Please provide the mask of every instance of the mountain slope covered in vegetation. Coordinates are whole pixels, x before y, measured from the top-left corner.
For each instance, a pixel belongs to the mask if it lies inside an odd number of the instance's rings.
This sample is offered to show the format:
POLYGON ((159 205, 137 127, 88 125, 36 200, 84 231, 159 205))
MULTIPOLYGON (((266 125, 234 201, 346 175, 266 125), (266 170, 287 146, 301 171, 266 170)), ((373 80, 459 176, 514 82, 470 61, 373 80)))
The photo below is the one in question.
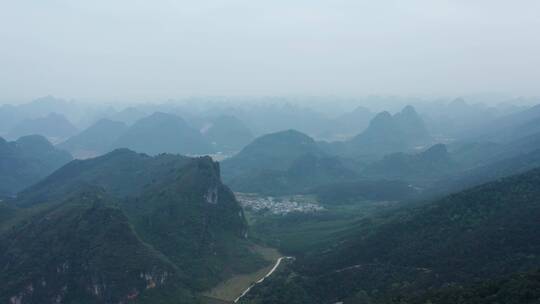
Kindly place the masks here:
POLYGON ((219 165, 208 157, 192 158, 165 154, 153 157, 122 149, 94 159, 74 161, 61 168, 41 182, 23 191, 19 198, 5 202, 13 216, 0 222, 2 245, 0 249, 4 284, 0 289, 1 299, 21 299, 22 303, 54 303, 55 299, 84 299, 89 303, 116 303, 130 299, 154 301, 168 303, 189 302, 197 298, 199 294, 232 275, 254 271, 266 265, 266 261, 251 249, 252 244, 246 239, 247 226, 242 210, 231 191, 221 182, 219 165))
MULTIPOLYGON (((281 277, 269 282, 253 293, 251 303, 268 303, 265 299, 277 299, 266 293, 292 294, 296 297, 300 294, 308 294, 311 303, 323 303, 343 301, 347 303, 384 303, 398 297, 423 297, 428 291, 443 288, 451 284, 465 288, 480 280, 498 280, 517 272, 527 272, 540 267, 540 240, 537 230, 540 219, 540 169, 483 185, 454 194, 432 203, 423 203, 414 208, 405 208, 383 216, 379 216, 359 222, 356 226, 336 235, 333 248, 324 248, 309 253, 281 277)), ((282 300, 273 303, 290 303, 288 299, 281 296, 282 300)))

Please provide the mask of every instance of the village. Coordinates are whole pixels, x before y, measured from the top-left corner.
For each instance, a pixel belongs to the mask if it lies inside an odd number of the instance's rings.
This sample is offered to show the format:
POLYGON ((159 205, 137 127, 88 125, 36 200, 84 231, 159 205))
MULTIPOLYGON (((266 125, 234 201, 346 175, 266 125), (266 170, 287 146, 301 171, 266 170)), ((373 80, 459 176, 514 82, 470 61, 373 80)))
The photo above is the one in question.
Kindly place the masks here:
POLYGON ((278 197, 266 196, 262 196, 254 194, 242 193, 235 193, 236 197, 244 209, 244 210, 257 213, 268 213, 276 215, 285 215, 291 213, 312 213, 324 211, 326 209, 319 205, 315 199, 308 196, 299 195, 278 197))

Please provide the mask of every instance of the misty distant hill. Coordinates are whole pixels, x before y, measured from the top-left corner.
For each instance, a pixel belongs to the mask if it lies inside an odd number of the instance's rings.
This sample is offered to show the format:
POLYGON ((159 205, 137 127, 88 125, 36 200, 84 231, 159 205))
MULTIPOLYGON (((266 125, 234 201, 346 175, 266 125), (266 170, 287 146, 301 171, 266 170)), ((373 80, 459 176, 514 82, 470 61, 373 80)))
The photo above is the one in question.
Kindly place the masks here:
POLYGON ((0 131, 5 132, 14 127, 18 123, 25 119, 33 119, 46 116, 51 113, 63 114, 66 112, 72 112, 76 106, 62 99, 51 96, 46 96, 38 98, 27 103, 19 104, 5 104, 0 107, 0 131))
POLYGON ((321 136, 325 138, 334 139, 347 139, 364 131, 368 127, 370 122, 373 118, 375 114, 369 109, 365 107, 359 106, 352 111, 345 113, 334 119, 332 121, 325 131, 322 132, 321 136))
POLYGON ((458 171, 460 168, 458 163, 454 161, 448 152, 445 145, 441 144, 437 144, 420 153, 414 154, 407 154, 402 152, 387 155, 384 158, 369 165, 361 171, 362 175, 371 179, 379 179, 404 180, 412 181, 413 180, 433 180, 458 171))
POLYGON ((158 112, 141 119, 136 122, 131 126, 111 145, 115 148, 128 148, 138 152, 146 153, 150 155, 156 155, 162 153, 173 153, 189 155, 198 155, 211 153, 215 151, 210 143, 199 131, 192 128, 181 118, 175 115, 158 112))
POLYGON ((498 118, 484 125, 480 128, 474 130, 466 139, 478 141, 489 141, 501 143, 506 143, 530 136, 540 132, 540 105, 536 105, 525 110, 498 118))
MULTIPOLYGON (((540 149, 540 117, 536 118, 530 112, 525 111, 504 119, 500 120, 501 125, 505 125, 504 128, 495 130, 480 136, 474 136, 452 144, 451 152, 454 158, 470 167, 486 166, 492 163, 526 155, 540 149), (517 118, 519 117, 523 118, 523 120, 517 118)), ((531 107, 532 112, 536 111, 531 107)))
POLYGON ((7 135, 8 138, 13 139, 24 136, 37 134, 45 136, 50 140, 58 142, 59 141, 68 138, 77 133, 77 128, 70 123, 63 115, 55 113, 50 113, 48 116, 32 119, 25 119, 14 126, 7 135))
POLYGON ((286 99, 278 98, 274 99, 270 98, 268 100, 264 100, 259 104, 251 104, 248 106, 243 106, 228 115, 234 115, 244 122, 257 137, 265 134, 274 133, 289 129, 294 129, 313 136, 318 134, 332 126, 332 121, 324 114, 309 107, 286 102, 286 99))
POLYGON ((12 105, 8 104, 4 104, 0 106, 0 135, 5 136, 20 120, 19 114, 16 107, 12 105))
POLYGON ((127 125, 131 125, 140 119, 145 117, 146 116, 145 112, 139 110, 135 107, 128 107, 118 112, 111 115, 110 115, 109 119, 113 120, 114 121, 119 121, 124 123, 127 125))
POLYGON ((379 158, 387 154, 398 152, 405 152, 420 149, 432 143, 433 141, 422 119, 412 106, 407 106, 399 112, 393 115, 385 111, 378 114, 371 120, 367 129, 351 139, 344 142, 335 142, 321 145, 325 151, 334 154, 363 159, 371 160, 379 158))
POLYGON ((110 151, 114 143, 127 131, 128 128, 125 123, 113 121, 106 119, 102 119, 97 122, 77 135, 71 137, 64 142, 57 145, 60 148, 70 152, 73 156, 85 158, 86 157, 96 156, 110 151))
POLYGON ((280 132, 264 135, 257 138, 234 156, 222 162, 223 173, 225 178, 233 177, 254 170, 264 170, 268 169, 275 170, 284 170, 288 168, 300 157, 308 154, 317 155, 324 155, 312 138, 302 133, 295 130, 288 130, 280 132))
POLYGON ((309 190, 308 192, 316 194, 322 201, 328 204, 345 203, 355 203, 368 200, 391 201, 401 201, 414 198, 418 195, 424 193, 424 189, 438 183, 439 180, 453 176, 458 173, 462 173, 464 166, 454 160, 452 156, 447 150, 445 145, 437 144, 419 153, 410 154, 401 152, 390 154, 377 161, 354 168, 356 173, 348 179, 337 179, 309 190))
POLYGON ((227 184, 235 191, 253 193, 272 195, 304 194, 313 192, 313 188, 331 183, 347 182, 358 179, 358 174, 353 170, 347 167, 343 160, 337 157, 307 154, 296 159, 289 168, 282 170, 267 169, 253 170, 240 175, 226 180, 227 184))
POLYGON ((307 190, 317 185, 339 181, 350 180, 356 178, 356 173, 347 167, 340 158, 325 154, 313 139, 303 133, 293 130, 289 130, 262 136, 256 139, 236 155, 222 162, 222 171, 226 182, 236 191, 265 193, 272 194, 299 193, 307 190))
POLYGON ((201 132, 205 138, 207 138, 217 151, 223 152, 235 152, 240 150, 252 141, 254 137, 251 131, 244 123, 234 116, 222 115, 213 118, 206 122, 201 129, 201 132))
POLYGON ((423 121, 412 106, 407 106, 401 112, 391 115, 387 112, 380 113, 371 121, 369 126, 366 130, 349 141, 348 145, 355 153, 370 154, 383 154, 404 151, 428 144, 432 140, 423 121))
POLYGON ((319 201, 328 206, 335 205, 357 204, 368 201, 374 202, 403 201, 415 197, 419 193, 418 189, 414 187, 406 181, 396 180, 374 180, 351 179, 347 180, 337 181, 315 186, 307 192, 316 195, 319 201))
MULTIPOLYGON (((104 110, 103 106, 98 104, 84 103, 79 103, 51 96, 44 96, 26 103, 0 106, 0 134, 6 136, 15 127, 19 124, 27 120, 31 120, 40 119, 48 116, 49 114, 54 113, 61 115, 78 129, 82 129, 88 126, 88 121, 92 121, 97 117, 102 117, 104 110)), ((66 139, 66 135, 62 135, 63 137, 55 141, 66 139)), ((31 134, 42 134, 40 132, 31 134)), ((18 134, 14 134, 16 137, 18 134)))
POLYGON ((503 115, 512 111, 501 106, 494 106, 476 102, 472 103, 462 98, 457 98, 449 102, 438 102, 426 103, 421 106, 420 110, 432 135, 439 137, 456 139, 466 137, 471 135, 471 131, 475 130, 503 115))
POLYGON ((431 187, 430 192, 439 193, 450 193, 481 184, 528 171, 536 168, 540 168, 540 148, 531 152, 520 154, 510 157, 497 160, 465 170, 457 172, 439 180, 431 187))
POLYGON ((0 196, 10 196, 14 195, 21 190, 37 182, 68 162, 72 159, 69 153, 57 149, 42 136, 34 135, 19 138, 17 141, 9 142, 0 137, 0 196))

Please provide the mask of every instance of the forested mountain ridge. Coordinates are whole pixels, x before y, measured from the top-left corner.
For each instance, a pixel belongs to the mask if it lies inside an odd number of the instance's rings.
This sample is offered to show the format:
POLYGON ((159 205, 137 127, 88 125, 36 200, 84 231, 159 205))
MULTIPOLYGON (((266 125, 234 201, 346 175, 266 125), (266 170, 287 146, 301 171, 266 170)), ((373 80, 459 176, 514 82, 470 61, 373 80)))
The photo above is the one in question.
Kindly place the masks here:
MULTIPOLYGON (((133 229, 124 213, 114 205, 114 200, 100 189, 88 187, 72 194, 53 208, 49 208, 16 225, 5 234, 0 234, 0 277, 3 283, 0 289, 0 301, 7 303, 59 303, 73 302, 96 303, 116 303, 137 299, 149 291, 161 296, 168 289, 175 290, 174 286, 185 288, 180 281, 183 274, 177 267, 149 246, 141 241, 133 229)), ((188 299, 192 297, 186 290, 178 292, 188 299)))
POLYGON ((38 183, 22 191, 15 203, 20 206, 29 206, 46 202, 60 198, 79 186, 89 184, 102 187, 112 195, 120 197, 139 195, 144 190, 144 186, 151 184, 154 180, 159 181, 172 178, 174 171, 182 168, 190 162, 190 158, 186 157, 164 154, 154 157, 132 151, 128 149, 118 149, 114 151, 99 157, 85 160, 75 160, 69 163, 38 183))
POLYGON ((198 294, 234 274, 254 271, 267 263, 250 249, 251 244, 245 238, 247 226, 242 210, 231 191, 221 183, 219 164, 212 161, 209 157, 193 158, 165 154, 153 157, 122 149, 94 159, 73 161, 36 185, 23 191, 18 198, 7 202, 15 214, 0 224, 4 247, 0 247, 0 261, 4 270, 4 288, 0 288, 0 295, 5 298, 23 299, 21 303, 53 303, 56 296, 61 296, 62 301, 73 295, 75 299, 84 298, 90 303, 109 303, 135 299, 170 303, 194 301, 198 294), (38 287, 42 279, 57 281, 59 285, 50 289, 38 287), (58 246, 46 247, 44 243, 60 242, 58 246), (17 252, 40 253, 28 256, 15 254, 17 252), (30 265, 41 265, 24 275, 30 265), (64 269, 57 273, 48 271, 56 267, 64 269), (64 260, 69 264, 69 269, 63 266, 64 260), (33 284, 33 291, 28 291, 29 284, 33 284), (87 249, 90 261, 85 261, 87 249), (120 282, 115 278, 125 278, 125 282, 120 282), (80 254, 73 251, 81 247, 80 254), (92 247, 94 241, 99 251, 92 247), (29 236, 21 240, 20 235, 29 236))

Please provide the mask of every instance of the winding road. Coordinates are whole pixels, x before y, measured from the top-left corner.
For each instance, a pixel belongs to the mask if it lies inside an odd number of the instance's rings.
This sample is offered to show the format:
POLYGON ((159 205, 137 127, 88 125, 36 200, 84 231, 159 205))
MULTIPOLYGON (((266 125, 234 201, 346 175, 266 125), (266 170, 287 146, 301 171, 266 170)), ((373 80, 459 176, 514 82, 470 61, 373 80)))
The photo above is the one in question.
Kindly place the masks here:
POLYGON ((273 274, 276 271, 280 264, 283 259, 294 259, 294 257, 286 256, 284 257, 280 257, 276 262, 271 270, 263 277, 254 283, 250 285, 247 289, 243 291, 241 295, 234 300, 234 303, 236 303, 249 292, 252 288, 258 284, 262 283, 267 278, 273 274))

